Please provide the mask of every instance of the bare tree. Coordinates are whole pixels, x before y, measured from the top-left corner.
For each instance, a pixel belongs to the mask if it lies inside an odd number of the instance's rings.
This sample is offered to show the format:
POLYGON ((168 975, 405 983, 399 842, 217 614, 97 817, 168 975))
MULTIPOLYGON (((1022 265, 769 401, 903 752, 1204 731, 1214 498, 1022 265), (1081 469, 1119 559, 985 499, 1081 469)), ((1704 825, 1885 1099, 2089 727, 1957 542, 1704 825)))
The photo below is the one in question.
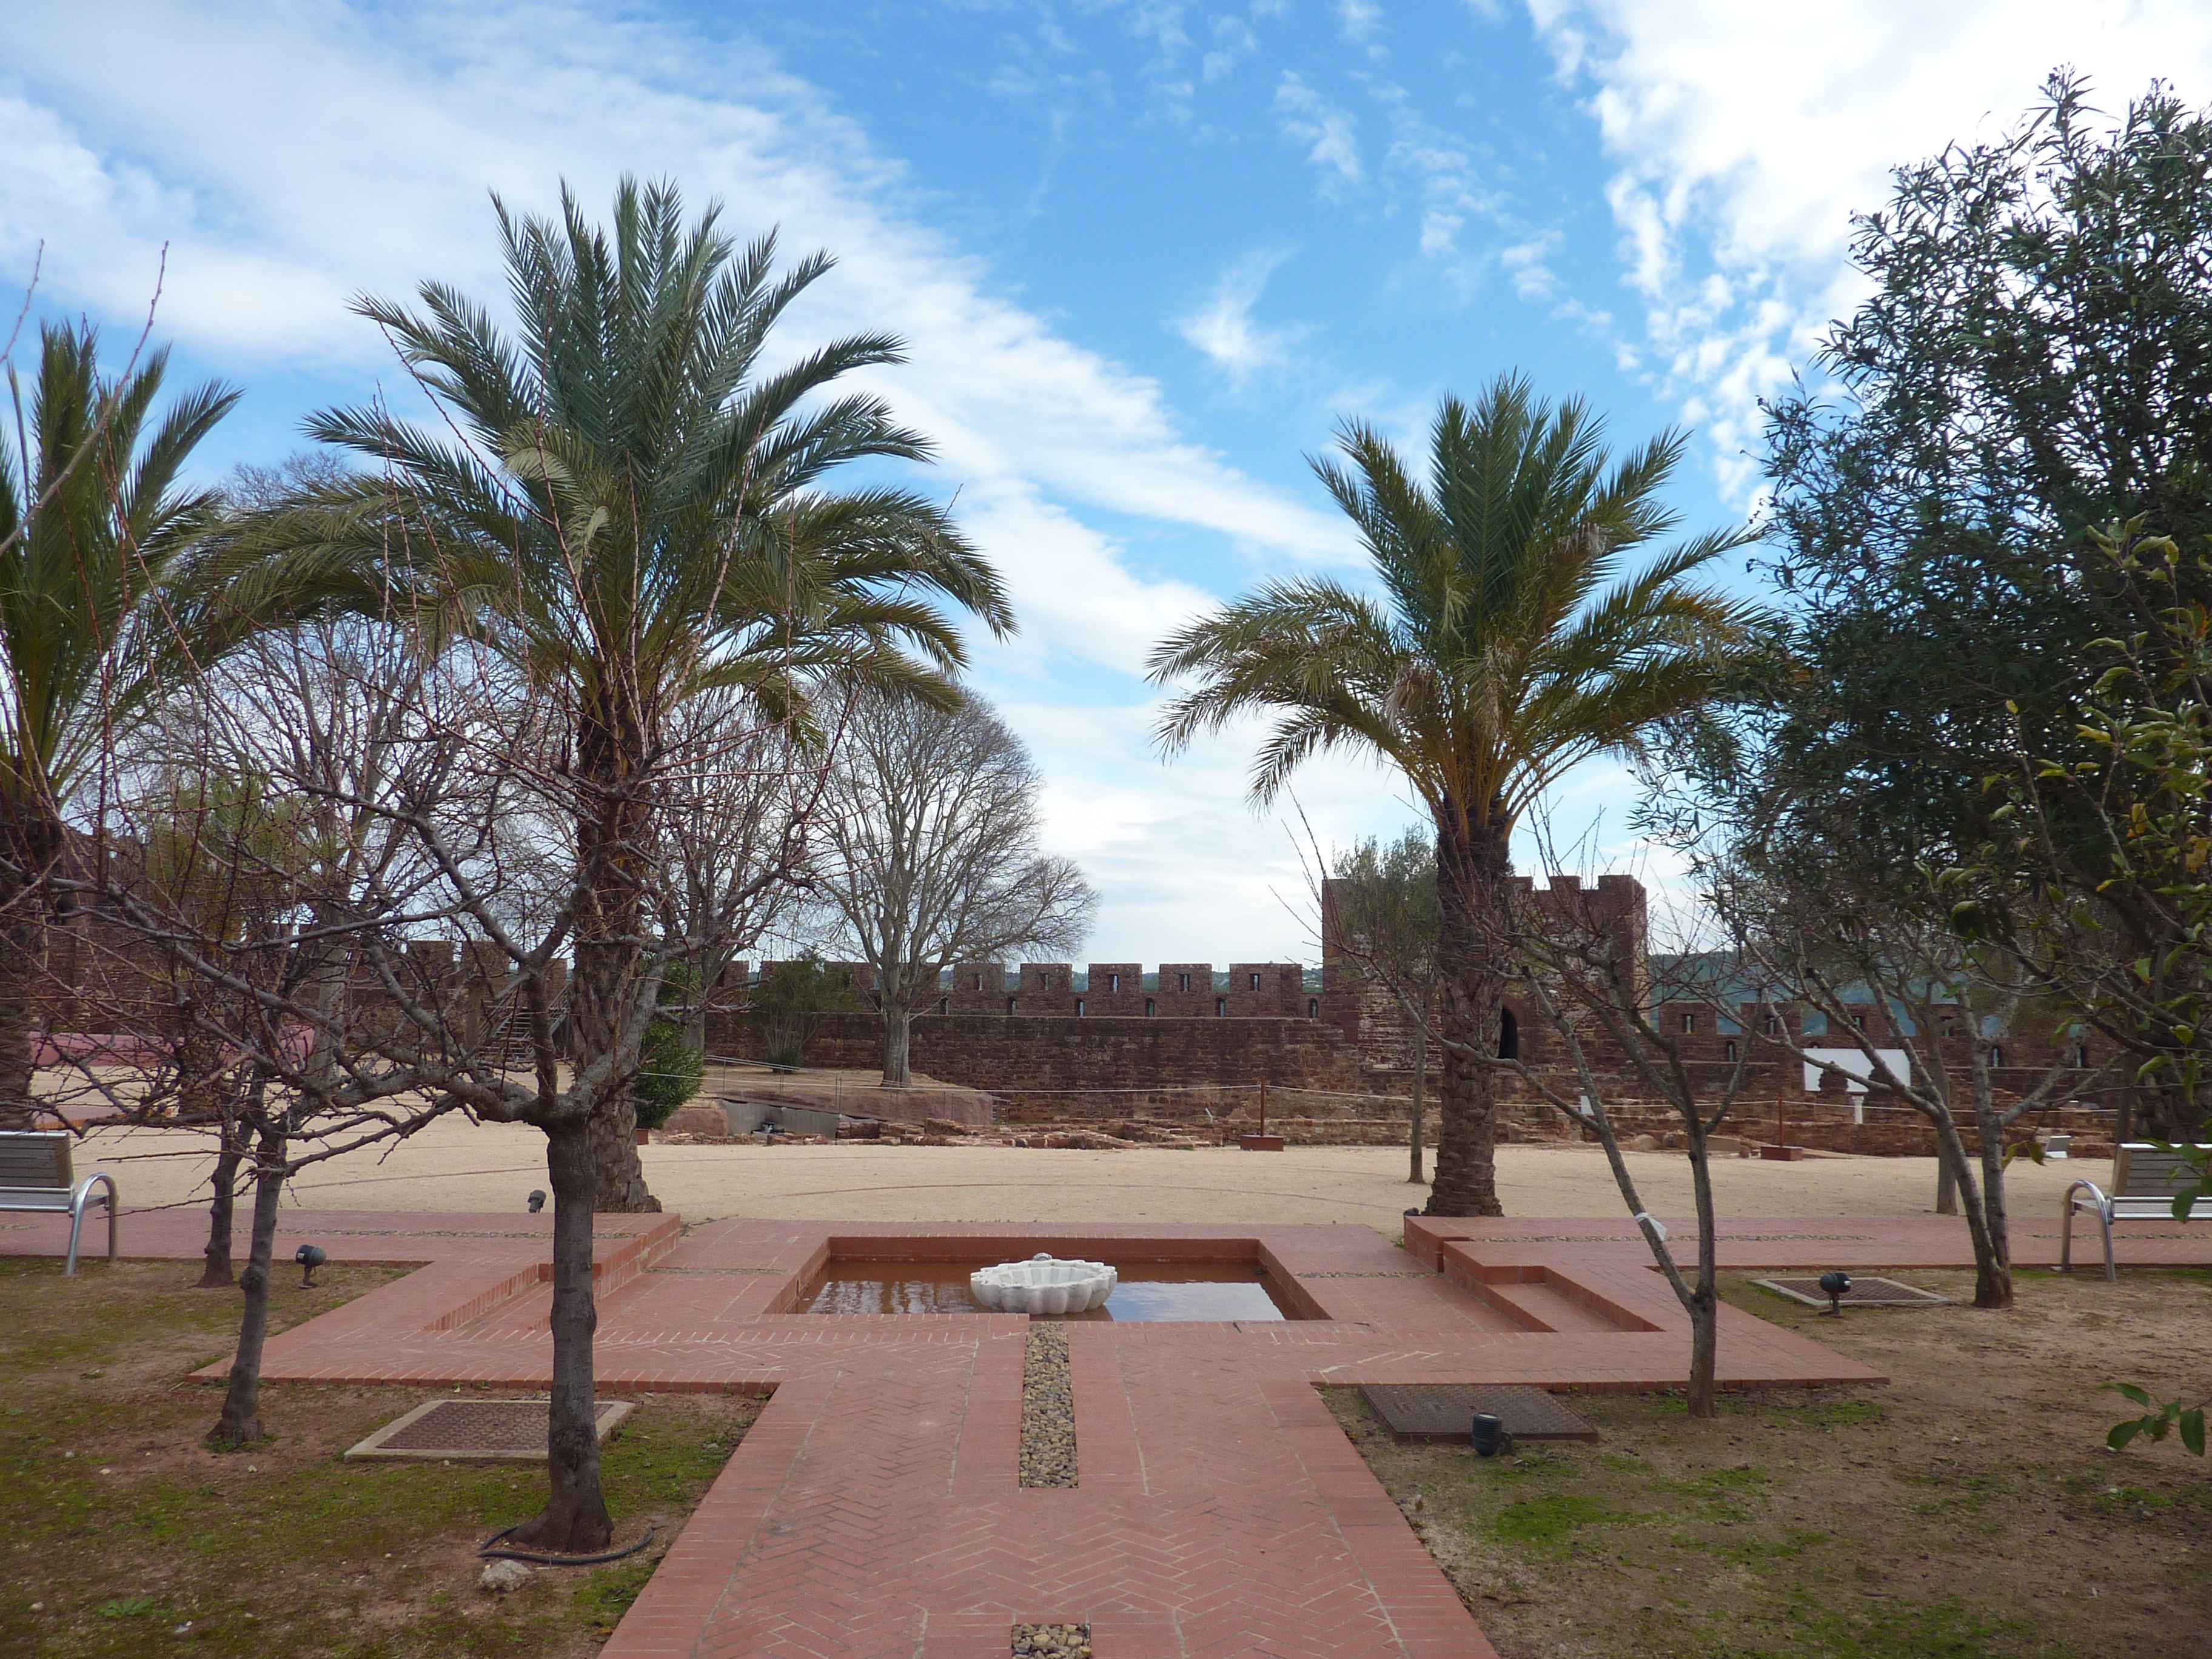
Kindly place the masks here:
POLYGON ((823 801, 830 754, 840 734, 801 730, 793 720, 767 721, 750 700, 727 690, 715 690, 686 702, 671 718, 672 741, 680 750, 713 750, 717 763, 671 781, 663 802, 659 860, 668 872, 681 933, 696 944, 685 961, 690 990, 683 1014, 686 1045, 703 1053, 711 995, 729 965, 792 915, 804 896, 803 872, 809 835, 823 801))
POLYGON ((1718 870, 1706 881, 1707 900, 1744 969, 1767 987, 1765 1001, 1794 1000, 1820 1016, 1824 1031, 1808 1033, 1805 1021, 1775 1020, 1769 1039, 1822 1074, 1843 1073, 1920 1115, 1933 1128, 1938 1156, 1962 1206, 1976 1261, 1976 1307, 2009 1308, 2014 1297, 2003 1173, 2014 1150, 2040 1155, 2030 1141, 2008 1149, 2006 1136, 2023 1116, 2099 1082, 2105 1073, 2063 1046, 2045 1064, 2001 1090, 1996 1075, 2007 1037, 2023 1039, 2033 1018, 2055 1012, 2045 988, 2069 976, 2081 947, 2057 927, 2037 928, 2020 915, 2002 939, 1972 940, 1957 929, 1954 911, 1968 898, 1954 880, 1930 879, 1925 903, 1909 903, 1893 891, 1862 895, 1832 879, 1814 889, 1718 870), (1969 1156, 1962 1131, 1972 1127, 1978 1154, 1969 1156))
POLYGON ((945 709, 915 700, 862 690, 848 699, 823 816, 815 881, 836 939, 874 971, 873 998, 884 1020, 884 1084, 898 1087, 908 1083, 910 1023, 921 1001, 935 996, 944 969, 957 961, 988 960, 1024 950, 1073 951, 1088 932, 1097 896, 1073 861, 1039 850, 1039 773, 1019 739, 972 696, 945 709))
MULTIPOLYGON (((278 836, 210 825, 206 856, 283 890, 264 926, 210 927, 206 911, 177 904, 174 888, 137 878, 126 859, 99 863, 82 895, 125 943, 179 960, 209 993, 192 1005, 194 1027, 234 1054, 252 1079, 237 1114, 256 1194, 239 1347, 216 1442, 238 1444, 254 1438, 270 1246, 283 1182, 319 1161, 416 1133, 442 1113, 533 1125, 545 1135, 554 1210, 550 1488, 544 1510, 516 1535, 556 1552, 603 1548, 613 1531, 599 1481, 593 1358, 592 1218, 598 1170, 592 1136, 611 1093, 631 1087, 665 972, 714 941, 685 933, 678 886, 646 848, 617 849, 640 868, 647 918, 611 1049, 568 1065, 556 1029, 568 953, 608 849, 530 837, 517 844, 505 826, 573 820, 578 789, 561 710, 506 659, 460 640, 426 655, 422 629, 350 623, 271 640, 208 684, 191 723, 203 769, 265 778, 254 798, 286 828, 278 836)), ((691 744, 665 744, 634 785, 653 799, 730 761, 741 739, 703 730, 691 744)), ((127 776, 111 794, 106 822, 119 843, 137 844, 127 776)))
POLYGON ((1412 1070, 1408 1138, 1410 1183, 1424 1181, 1424 1113, 1430 1032, 1436 1024, 1440 983, 1440 911, 1437 897, 1434 837, 1411 828, 1387 848, 1371 836, 1338 858, 1322 899, 1323 956, 1349 963, 1362 980, 1402 1011, 1407 1056, 1412 1070))
POLYGON ((1718 1078, 1692 1057, 1681 1020, 1684 1012, 1708 1009, 1717 1023, 1726 1017, 1722 995, 1727 980, 1708 957, 1686 949, 1653 957, 1641 932, 1624 927, 1600 888, 1586 887, 1568 902, 1554 887, 1540 907, 1529 898, 1515 903, 1510 936, 1498 942, 1512 964, 1510 986, 1526 1007, 1537 1012, 1564 1052, 1567 1066, 1538 1066, 1520 1056, 1490 1058, 1488 1064, 1511 1072, 1538 1097, 1601 1143, 1622 1198, 1692 1325, 1692 1351, 1686 1402, 1692 1418, 1715 1416, 1717 1350, 1717 1217, 1711 1175, 1711 1142, 1741 1097, 1751 1048, 1741 1042, 1718 1078), (1684 1275, 1660 1223, 1648 1212, 1623 1152, 1614 1109, 1631 1099, 1663 1105, 1680 1125, 1691 1174, 1698 1237, 1694 1276, 1684 1275))
POLYGON ((174 987, 169 1042, 136 1094, 135 1115, 211 1091, 220 1104, 184 1115, 216 1123, 220 1139, 208 1256, 210 1276, 228 1265, 233 1171, 246 1162, 254 1190, 240 1340, 213 1444, 233 1447, 258 1442, 260 1355, 266 1327, 270 1259, 283 1182, 336 1152, 411 1133, 450 1105, 421 1087, 364 1088, 379 1066, 404 1072, 472 1033, 463 988, 410 943, 454 929, 458 917, 439 864, 413 823, 480 865, 495 847, 508 788, 481 763, 489 691, 423 659, 403 629, 349 623, 264 635, 173 697, 149 732, 114 751, 100 793, 99 835, 111 846, 85 896, 119 955, 151 958, 174 987), (410 1005, 432 1011, 428 1030, 404 1017, 410 1005))

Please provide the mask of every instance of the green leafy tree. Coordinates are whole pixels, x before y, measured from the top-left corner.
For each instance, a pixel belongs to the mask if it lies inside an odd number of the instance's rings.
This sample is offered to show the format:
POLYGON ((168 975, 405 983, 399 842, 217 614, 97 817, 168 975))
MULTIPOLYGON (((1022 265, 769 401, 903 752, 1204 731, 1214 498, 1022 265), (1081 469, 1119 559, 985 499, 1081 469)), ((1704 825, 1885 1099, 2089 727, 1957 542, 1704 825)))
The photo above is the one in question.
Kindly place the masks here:
POLYGON ((646 871, 657 804, 647 779, 674 710, 695 695, 739 690, 775 719, 805 711, 811 684, 824 676, 945 702, 965 652, 945 602, 1004 635, 1013 621, 997 576, 938 505, 889 485, 831 488, 832 475, 853 463, 924 460, 929 446, 873 395, 838 390, 846 375, 901 361, 900 342, 873 332, 833 341, 770 370, 763 360, 773 326, 832 262, 817 253, 778 276, 773 234, 737 248, 710 208, 687 228, 676 189, 623 181, 608 233, 592 224, 565 190, 558 221, 514 216, 495 202, 517 329, 510 335, 478 304, 447 284, 424 283, 418 310, 368 298, 356 309, 385 331, 449 424, 419 427, 374 405, 322 412, 310 429, 371 470, 306 495, 279 516, 275 534, 362 573, 364 605, 387 605, 386 579, 429 624, 468 634, 507 659, 570 728, 573 829, 585 879, 568 1024, 580 1066, 612 1054, 617 1079, 591 1121, 594 1193, 558 1196, 614 1210, 654 1208, 634 1146, 635 1010, 655 994, 642 975, 646 871))
POLYGON ((678 963, 662 974, 659 994, 661 1011, 650 1024, 641 1044, 637 1074, 633 1086, 637 1126, 644 1130, 663 1127, 676 1111, 697 1094, 704 1078, 704 1050, 689 1042, 686 1032, 686 1010, 697 996, 696 976, 687 965, 678 963))
POLYGON ((155 349, 113 380, 100 375, 94 330, 57 325, 42 330, 37 372, 27 400, 9 363, 9 388, 28 422, 0 435, 0 1129, 27 1129, 35 1121, 31 1035, 54 875, 67 856, 66 814, 76 791, 99 763, 107 738, 258 624, 254 583, 226 584, 211 536, 220 520, 218 494, 185 483, 188 459, 240 394, 210 381, 159 409, 167 353, 155 349))
MULTIPOLYGON (((2212 613, 2197 597, 2212 586, 2212 537, 2185 548, 2138 520, 2091 530, 2088 541, 2110 566, 2100 579, 2142 623, 2126 635, 2092 641, 2087 657, 2096 675, 2076 712, 2073 738, 2058 754, 2032 757, 2025 750, 1996 810, 1987 858, 2042 881, 2046 902, 2081 940, 2057 986, 2102 1032, 2132 1044, 2142 1056, 2137 1076, 2154 1097, 2201 1108, 2212 1045, 2212 976, 2208 976, 2206 942, 2212 935, 2212 613), (2101 935, 2119 931, 2113 908, 2087 881, 2102 870, 2106 885, 2130 890, 2130 916, 2152 915, 2163 947, 2139 957, 2101 947, 2101 935)), ((2159 1441, 2175 1431, 2186 1451, 2204 1455, 2204 1404, 2155 1401, 2138 1384, 2112 1384, 2145 1413, 2113 1426, 2107 1441, 2118 1451, 2140 1435, 2159 1441)), ((2201 1118, 2181 1112, 2187 1134, 2160 1144, 2195 1170, 2172 1201, 2175 1219, 2186 1220, 2212 1188, 2212 1148, 2204 1145, 2201 1118)), ((1970 903, 1958 918, 1962 932, 2005 936, 2016 924, 2010 911, 1970 903)))
MULTIPOLYGON (((2097 545, 2096 526, 2141 517, 2190 549, 2212 527, 2212 120, 2157 84, 2114 118, 2098 113, 2079 79, 2059 75, 2012 132, 1901 167, 1888 203, 1858 219, 1852 254, 1871 294, 1827 336, 1809 386, 1771 407, 1767 436, 1775 575, 1793 597, 1790 652, 1758 687, 1748 721, 1759 763, 1733 775, 1759 798, 1741 814, 1748 848, 1802 873, 1833 866, 1856 889, 1889 883, 1908 902, 1919 865, 1984 866, 2007 794, 1984 787, 2019 754, 2075 760, 2077 715, 2101 663, 2094 641, 2145 634, 2148 650, 2163 647, 2142 608, 2146 596, 2097 545)), ((2059 885, 2094 899, 2112 956, 2164 961, 2184 940, 2156 893, 2111 866, 2106 830, 2086 798, 2051 801, 2040 826, 2059 885)), ((2156 1132, 2185 1139, 2203 1111, 2167 1071, 2148 1079, 2136 1103, 2156 1132)), ((2201 604, 2212 588, 2193 565, 2176 572, 2176 600, 2201 604)), ((2125 1037, 2146 1060, 2172 1040, 2145 1026, 2125 1037)))
POLYGON ((1158 732, 1169 752, 1252 714, 1274 720, 1252 769, 1254 800, 1270 801, 1308 757, 1340 748, 1370 753, 1401 772, 1435 827, 1441 973, 1439 1133, 1430 1214, 1499 1213, 1494 1173, 1496 1060, 1512 927, 1506 884, 1513 828, 1553 781, 1587 757, 1636 750, 1652 726, 1702 706, 1741 647, 1753 613, 1690 577, 1744 539, 1741 532, 1710 532, 1665 548, 1631 574, 1626 560, 1670 536, 1678 520, 1660 499, 1687 439, 1670 430, 1612 464, 1599 421, 1582 401, 1540 402, 1524 378, 1505 376, 1471 405, 1448 397, 1433 422, 1425 483, 1371 428, 1348 422, 1338 439, 1344 461, 1315 460, 1316 474, 1360 532, 1376 592, 1318 578, 1275 582, 1170 635, 1152 655, 1156 681, 1194 680, 1168 705, 1158 732))
POLYGON ((795 1067, 803 1063, 806 1042, 825 1014, 857 1011, 859 1005, 848 987, 818 958, 811 955, 800 959, 775 963, 766 969, 750 993, 748 1007, 759 1024, 766 1058, 771 1065, 795 1067))
POLYGON ((657 1019, 649 1028, 641 1048, 639 1070, 634 1088, 637 1123, 641 1128, 653 1129, 664 1127, 677 1110, 696 1095, 704 1079, 704 1054, 685 1040, 682 1028, 672 1020, 657 1019))

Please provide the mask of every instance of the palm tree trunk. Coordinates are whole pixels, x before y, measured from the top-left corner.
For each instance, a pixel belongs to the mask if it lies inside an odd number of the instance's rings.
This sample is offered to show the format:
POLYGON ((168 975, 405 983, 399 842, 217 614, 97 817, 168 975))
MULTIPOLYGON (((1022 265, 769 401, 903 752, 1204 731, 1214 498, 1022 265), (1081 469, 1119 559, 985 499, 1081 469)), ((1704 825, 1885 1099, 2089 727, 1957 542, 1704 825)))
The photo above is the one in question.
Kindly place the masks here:
MULTIPOLYGON (((571 1054, 579 1069, 614 1053, 632 1021, 643 941, 642 866, 650 826, 650 805, 632 785, 646 747, 642 730, 624 708, 594 710, 580 724, 576 770, 583 785, 577 830, 580 858, 589 883, 587 901, 579 915, 568 1021, 571 1054)), ((636 1148, 635 1104, 626 1076, 617 1076, 592 1113, 587 1139, 596 1172, 597 1208, 615 1212, 658 1212, 661 1206, 647 1185, 636 1148)))
POLYGON ((13 821, 0 828, 0 1130, 25 1131, 36 1127, 34 1038, 39 997, 46 962, 46 877, 59 854, 63 838, 61 826, 35 807, 15 803, 0 808, 13 821))
POLYGON ((35 1027, 35 1000, 43 928, 31 909, 35 899, 21 884, 9 883, 12 890, 0 895, 0 1130, 25 1131, 35 1127, 33 1036, 35 1027))
POLYGON ((1443 1048, 1437 1091, 1439 1118, 1431 1194, 1425 1212, 1433 1216, 1502 1215, 1495 1180, 1496 1073, 1486 1060, 1497 1053, 1504 987, 1504 955, 1511 922, 1506 879, 1510 866, 1504 834, 1481 827, 1464 835, 1454 825, 1439 823, 1437 842, 1440 1017, 1443 1048))
POLYGON ((1425 1175, 1424 1116, 1425 1112, 1425 1089, 1427 1065, 1429 998, 1425 997, 1421 1020, 1414 1036, 1409 1119, 1409 1183, 1421 1183, 1425 1175))

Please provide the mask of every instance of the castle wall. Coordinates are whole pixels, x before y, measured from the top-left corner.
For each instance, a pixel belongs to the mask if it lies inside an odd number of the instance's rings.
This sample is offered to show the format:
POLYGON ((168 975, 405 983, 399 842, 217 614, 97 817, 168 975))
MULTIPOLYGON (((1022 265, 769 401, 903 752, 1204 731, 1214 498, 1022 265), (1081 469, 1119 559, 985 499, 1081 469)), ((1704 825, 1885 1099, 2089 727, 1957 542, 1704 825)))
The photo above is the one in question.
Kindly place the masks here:
MULTIPOLYGON (((1218 984, 1211 963, 1163 963, 1150 987, 1140 963, 1089 963, 1080 988, 1071 963, 959 963, 933 995, 921 999, 912 1033, 911 1064, 930 1078, 999 1094, 1008 1120, 1102 1121, 1145 1113, 1201 1123, 1208 1108, 1251 1115, 1260 1083, 1286 1092, 1272 1115, 1307 1126, 1314 1138, 1382 1134, 1409 1086, 1418 1030, 1398 1001, 1361 969, 1355 942, 1342 939, 1336 883, 1323 888, 1322 988, 1310 992, 1296 963, 1231 963, 1218 984)), ((1861 1113, 1840 1083, 1806 1085, 1803 1065, 1771 1035, 1778 1027, 1807 1033, 1807 1011, 1796 1002, 1742 1002, 1722 1010, 1674 987, 1650 985, 1644 891, 1631 877, 1607 876, 1589 885, 1571 877, 1511 878, 1511 895, 1527 913, 1601 939, 1646 974, 1662 1026, 1679 1041, 1693 1080, 1717 1100, 1741 1052, 1749 1056, 1735 1121, 1754 1127, 1781 1115, 1826 1137, 1813 1143, 1871 1152, 1918 1148, 1925 1138, 1917 1119, 1875 1096, 1861 1113)), ((141 952, 115 948, 91 918, 57 927, 40 1012, 52 1031, 161 1032, 174 1022, 163 974, 141 952)), ((499 1012, 486 1006, 505 963, 489 949, 425 941, 406 951, 406 972, 419 990, 461 1012, 471 1039, 499 1012)), ((1963 1018, 1947 1021, 1938 1040, 1950 1066, 1963 1073, 1974 1044, 1997 1050, 2000 1097, 2016 1098, 2075 1045, 2037 1030, 1988 1038, 1964 1029, 1963 1018)), ((876 978, 863 963, 830 963, 863 1006, 821 1019, 805 1057, 812 1065, 865 1070, 881 1061, 881 1020, 866 1006, 876 978)), ((715 987, 707 1022, 710 1053, 765 1058, 745 1003, 752 968, 733 962, 715 987)), ((1657 1129, 1650 1092, 1601 1032, 1586 1029, 1583 1044, 1603 1090, 1626 1122, 1657 1129)), ((1520 1059, 1576 1091, 1562 1040, 1537 1011, 1509 1001, 1506 1012, 1520 1059)), ((1520 1133, 1566 1133, 1565 1123, 1516 1077, 1498 1078, 1520 1133)), ((353 986, 357 1017, 368 1025, 398 1021, 378 987, 364 980, 353 986)), ((1893 1046, 1893 1010, 1871 1003, 1859 1012, 1869 1038, 1893 1046)), ((2118 1087, 2059 1091, 2053 1105, 2108 1106, 2118 1087)), ((1430 1048, 1431 1086, 1442 1057, 1430 1048)), ((1850 1046, 1839 1031, 1826 1046, 1850 1046)))
MULTIPOLYGON (((914 1070, 941 1082, 999 1092, 1007 1121, 1101 1121, 1143 1112, 1201 1121, 1210 1084, 1237 1087, 1236 1103, 1249 1116, 1255 1103, 1249 1089, 1259 1083, 1321 1091, 1361 1091, 1367 1085, 1360 1055, 1332 1026, 1308 1018, 1092 1016, 922 1015, 912 1022, 910 1061, 914 1070)), ((863 1069, 881 1064, 883 1023, 872 1012, 823 1016, 806 1044, 804 1059, 811 1066, 863 1069)), ((765 1058, 761 1036, 750 1015, 720 1011, 708 1016, 709 1049, 738 1058, 765 1058)))

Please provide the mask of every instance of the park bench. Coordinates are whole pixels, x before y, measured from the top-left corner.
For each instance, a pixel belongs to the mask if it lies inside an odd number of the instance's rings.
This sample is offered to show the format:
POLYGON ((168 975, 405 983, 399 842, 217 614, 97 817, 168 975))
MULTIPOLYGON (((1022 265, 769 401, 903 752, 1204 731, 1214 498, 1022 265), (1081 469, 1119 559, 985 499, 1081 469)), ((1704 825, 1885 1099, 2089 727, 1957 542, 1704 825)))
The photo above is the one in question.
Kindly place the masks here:
POLYGON ((73 1179, 72 1136, 65 1132, 0 1132, 0 1211, 67 1213, 71 1218, 65 1274, 74 1274, 77 1263, 81 1231, 85 1212, 94 1201, 105 1204, 109 1219, 108 1259, 112 1261, 117 1255, 117 1206, 114 1182, 106 1173, 96 1171, 79 1180, 73 1179))
POLYGON ((2111 1228, 2115 1221, 2171 1218, 2175 1194, 2197 1180, 2197 1169, 2178 1153, 2146 1143, 2122 1143, 2115 1151, 2112 1185, 2109 1192, 2087 1179, 2077 1179, 2067 1188, 2063 1220, 2060 1271, 2070 1271, 2071 1236, 2075 1215, 2084 1212, 2095 1214, 2100 1224, 2107 1280, 2117 1280, 2111 1228))

